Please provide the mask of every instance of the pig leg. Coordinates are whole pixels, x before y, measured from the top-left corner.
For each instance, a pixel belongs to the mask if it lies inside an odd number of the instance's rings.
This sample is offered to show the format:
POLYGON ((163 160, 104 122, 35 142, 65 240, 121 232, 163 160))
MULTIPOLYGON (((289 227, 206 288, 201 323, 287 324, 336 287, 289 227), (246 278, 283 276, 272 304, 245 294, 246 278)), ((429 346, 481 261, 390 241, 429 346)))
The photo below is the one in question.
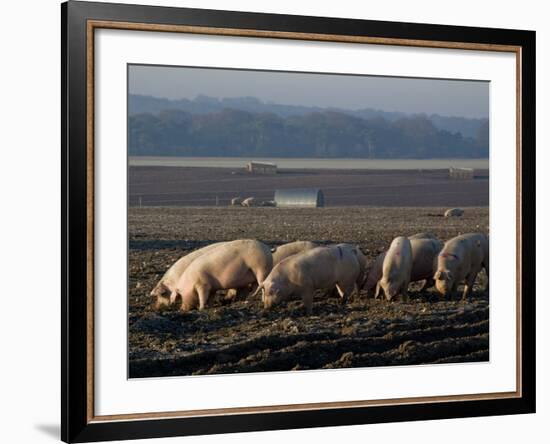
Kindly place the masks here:
POLYGON ((384 299, 384 294, 381 294, 381 292, 384 293, 384 291, 381 287, 379 282, 377 282, 376 287, 374 298, 377 299, 381 298, 384 299))
POLYGON ((410 300, 409 294, 408 293, 408 289, 409 283, 407 282, 405 282, 402 287, 400 293, 401 291, 402 301, 405 302, 409 302, 410 300))
POLYGON ((337 288, 341 298, 342 298, 342 304, 345 304, 349 298, 353 293, 356 287, 356 285, 354 281, 353 283, 346 285, 339 283, 336 284, 336 288, 337 288))
POLYGON ((357 292, 357 297, 358 299, 361 295, 359 293, 359 287, 357 286, 357 282, 352 282, 349 287, 347 292, 348 296, 349 297, 353 296, 354 293, 357 292))
POLYGON ((471 292, 471 288, 469 284, 467 282, 464 287, 462 296, 461 300, 464 301, 469 300, 469 299, 471 292))
POLYGON ((458 283, 454 283, 451 289, 450 295, 449 299, 452 300, 456 299, 458 292, 458 283))
POLYGON ((367 288, 366 297, 368 299, 374 299, 375 295, 375 289, 373 288, 369 288, 368 290, 367 288))
POLYGON ((328 290, 327 295, 328 297, 333 298, 342 297, 342 293, 336 284, 335 288, 328 290))
POLYGON ((472 272, 466 277, 465 282, 465 284, 463 292, 462 299, 464 301, 469 299, 471 295, 474 283, 478 272, 472 272))
POLYGON ((336 283, 336 288, 341 299, 342 304, 345 304, 349 298, 353 293, 356 287, 356 283, 347 284, 347 285, 343 283, 336 283))
POLYGON ((206 307, 208 299, 210 294, 211 288, 211 286, 207 284, 201 284, 197 285, 196 290, 198 296, 199 302, 199 310, 202 310, 206 307))
POLYGON ((451 301, 456 299, 457 291, 458 293, 457 283, 454 283, 448 293, 442 296, 442 299, 451 301))
MULTIPOLYGON (((336 283, 336 285, 335 287, 337 292, 341 299, 342 304, 344 304, 346 302, 346 298, 347 296, 345 291, 340 283, 336 283)), ((334 291, 333 289, 332 291, 334 291)))
POLYGON ((310 316, 312 313, 312 308, 314 295, 314 291, 307 289, 302 293, 302 300, 306 311, 306 315, 310 316))
POLYGON ((358 291, 364 286, 365 281, 365 277, 362 273, 357 277, 356 284, 358 291))

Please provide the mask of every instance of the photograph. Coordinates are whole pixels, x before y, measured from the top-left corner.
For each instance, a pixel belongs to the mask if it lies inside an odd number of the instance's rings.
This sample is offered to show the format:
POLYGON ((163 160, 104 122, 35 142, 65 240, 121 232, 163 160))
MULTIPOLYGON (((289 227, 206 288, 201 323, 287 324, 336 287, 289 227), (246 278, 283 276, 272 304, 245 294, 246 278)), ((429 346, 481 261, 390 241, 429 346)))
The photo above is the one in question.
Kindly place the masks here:
MULTIPOLYGON (((337 427, 404 422, 528 414, 536 411, 536 198, 536 33, 528 27, 457 16, 450 20, 365 14, 356 16, 269 12, 70 1, 61 6, 61 437, 66 443, 337 427)), ((442 430, 432 436, 459 436, 442 430)))
POLYGON ((302 72, 142 64, 127 64, 127 105, 128 379, 268 372, 325 371, 347 368, 454 364, 490 361, 489 328, 490 81, 479 80, 361 75, 342 72, 302 72))

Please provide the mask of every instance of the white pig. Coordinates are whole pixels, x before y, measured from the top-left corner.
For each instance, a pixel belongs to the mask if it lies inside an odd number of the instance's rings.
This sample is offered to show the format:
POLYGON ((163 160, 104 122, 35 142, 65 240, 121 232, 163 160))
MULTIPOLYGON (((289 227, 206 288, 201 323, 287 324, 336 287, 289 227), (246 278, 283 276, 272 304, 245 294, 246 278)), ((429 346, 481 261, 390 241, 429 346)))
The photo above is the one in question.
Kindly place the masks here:
MULTIPOLYGON (((427 273, 425 272, 426 268, 425 264, 427 259, 426 254, 430 256, 430 249, 418 248, 413 248, 413 243, 419 245, 415 240, 427 240, 431 239, 435 240, 432 247, 441 249, 442 244, 437 239, 434 234, 425 232, 412 235, 408 237, 411 243, 413 262, 413 268, 411 276, 411 283, 420 280, 430 279, 430 281, 425 283, 422 290, 428 288, 434 284, 431 281, 433 274, 433 260, 434 256, 432 256, 432 264, 429 266, 431 271, 428 277, 424 277, 427 273)), ((384 251, 378 255, 373 263, 367 266, 366 279, 363 287, 367 292, 367 297, 374 297, 375 291, 378 282, 382 277, 382 268, 386 252, 384 251)))
POLYGON ((256 206, 256 199, 253 197, 248 197, 241 202, 241 205, 244 207, 252 207, 256 206))
POLYGON ((489 240, 484 234, 478 233, 471 233, 455 237, 446 242, 437 258, 437 266, 434 278, 437 290, 445 297, 450 297, 456 293, 458 285, 464 281, 465 285, 462 298, 465 299, 471 295, 472 289, 476 278, 481 269, 485 269, 487 276, 489 276, 489 240))
POLYGON ((453 208, 445 211, 444 216, 444 217, 448 218, 449 217, 459 217, 463 215, 465 211, 459 208, 453 208))
POLYGON ((238 240, 226 243, 193 261, 178 280, 175 291, 171 295, 170 299, 173 304, 181 296, 181 311, 188 311, 197 307, 201 310, 206 307, 210 294, 216 290, 242 288, 255 283, 261 284, 272 269, 272 256, 268 246, 256 240, 238 240))
POLYGON ((166 272, 151 292, 151 296, 155 299, 155 306, 157 309, 170 304, 170 295, 175 289, 178 280, 186 269, 194 260, 225 243, 226 242, 218 242, 196 250, 178 259, 166 272))
POLYGON ((406 237, 400 236, 393 240, 384 258, 382 270, 382 276, 378 283, 375 297, 379 297, 378 296, 382 290, 385 295, 387 300, 391 302, 397 295, 401 294, 405 300, 408 300, 408 286, 411 278, 412 264, 412 250, 410 240, 406 237))
POLYGON ((336 287, 343 301, 354 291, 359 273, 359 264, 355 254, 352 249, 344 248, 337 246, 323 246, 290 256, 276 265, 266 279, 258 289, 263 291, 264 308, 269 309, 293 295, 301 297, 307 314, 311 314, 314 294, 315 290, 330 290, 336 287))

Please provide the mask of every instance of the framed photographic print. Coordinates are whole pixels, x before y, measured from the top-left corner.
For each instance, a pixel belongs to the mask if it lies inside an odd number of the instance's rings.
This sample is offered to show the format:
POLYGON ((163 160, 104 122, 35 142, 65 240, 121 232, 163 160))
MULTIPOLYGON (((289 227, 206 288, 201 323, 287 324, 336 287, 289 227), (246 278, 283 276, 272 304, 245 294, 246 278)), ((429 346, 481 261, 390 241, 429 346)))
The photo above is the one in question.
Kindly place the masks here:
POLYGON ((62 254, 62 440, 77 442, 358 424, 535 412, 535 32, 525 31, 68 1, 62 5, 62 254))

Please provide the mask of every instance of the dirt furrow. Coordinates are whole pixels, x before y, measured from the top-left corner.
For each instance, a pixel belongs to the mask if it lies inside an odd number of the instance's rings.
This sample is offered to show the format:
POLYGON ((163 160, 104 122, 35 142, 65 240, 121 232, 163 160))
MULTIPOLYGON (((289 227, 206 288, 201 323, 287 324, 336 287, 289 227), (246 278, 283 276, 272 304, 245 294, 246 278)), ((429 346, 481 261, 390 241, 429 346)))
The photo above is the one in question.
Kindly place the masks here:
POLYGON ((182 357, 173 357, 161 359, 149 359, 133 360, 131 377, 139 377, 143 375, 155 376, 157 374, 164 374, 168 371, 173 375, 211 373, 213 368, 216 373, 222 367, 225 374, 237 371, 248 372, 263 371, 267 368, 275 371, 294 368, 296 362, 309 362, 308 367, 318 367, 337 360, 341 354, 340 349, 353 353, 362 353, 367 350, 372 353, 380 354, 413 341, 417 343, 430 342, 441 338, 458 339, 488 332, 488 321, 482 321, 474 324, 453 325, 428 329, 415 329, 400 331, 391 331, 380 337, 363 337, 347 338, 328 333, 319 334, 315 333, 292 335, 287 336, 275 335, 263 337, 215 350, 203 351, 182 357))

